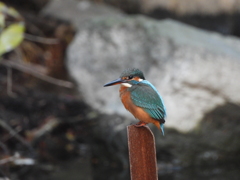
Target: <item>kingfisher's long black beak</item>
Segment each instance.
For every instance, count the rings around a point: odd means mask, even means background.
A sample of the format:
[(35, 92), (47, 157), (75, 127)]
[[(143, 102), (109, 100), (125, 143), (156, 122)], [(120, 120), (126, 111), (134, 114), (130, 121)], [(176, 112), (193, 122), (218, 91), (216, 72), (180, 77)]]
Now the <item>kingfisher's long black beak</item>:
[(104, 87), (115, 85), (120, 84), (124, 82), (125, 81), (120, 78), (117, 79), (105, 84)]

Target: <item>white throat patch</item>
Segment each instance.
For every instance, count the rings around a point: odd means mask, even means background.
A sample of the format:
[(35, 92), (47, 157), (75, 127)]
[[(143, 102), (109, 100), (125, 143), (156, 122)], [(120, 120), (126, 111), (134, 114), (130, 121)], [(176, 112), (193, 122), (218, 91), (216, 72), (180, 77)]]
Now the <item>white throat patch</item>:
[(128, 87), (132, 87), (132, 85), (128, 83), (121, 83), (123, 86)]

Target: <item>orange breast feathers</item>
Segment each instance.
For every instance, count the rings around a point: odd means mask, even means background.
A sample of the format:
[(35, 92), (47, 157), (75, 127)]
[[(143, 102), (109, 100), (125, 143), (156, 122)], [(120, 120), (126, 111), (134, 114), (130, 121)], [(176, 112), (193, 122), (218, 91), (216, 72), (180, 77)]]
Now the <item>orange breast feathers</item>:
[(126, 109), (133, 114), (134, 117), (140, 121), (146, 123), (152, 123), (160, 129), (160, 122), (154, 119), (140, 107), (137, 106), (133, 104), (130, 93), (125, 86), (121, 85), (119, 92), (120, 92), (120, 97), (123, 104)]

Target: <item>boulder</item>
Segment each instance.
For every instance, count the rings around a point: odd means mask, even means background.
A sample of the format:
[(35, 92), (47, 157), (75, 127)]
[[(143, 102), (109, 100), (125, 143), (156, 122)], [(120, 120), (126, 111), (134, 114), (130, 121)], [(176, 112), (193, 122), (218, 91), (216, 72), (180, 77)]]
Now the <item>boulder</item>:
[(212, 15), (216, 15), (224, 13), (231, 14), (237, 12), (239, 12), (240, 8), (240, 0), (104, 0), (104, 2), (111, 5), (119, 8), (124, 10), (125, 12), (132, 13), (148, 13), (153, 11), (157, 9), (165, 9), (174, 13), (181, 15), (193, 14)]
[(140, 2), (142, 11), (147, 12), (153, 11), (154, 9), (161, 8), (167, 9), (170, 11), (180, 14), (184, 15), (189, 14), (204, 14), (215, 15), (223, 13), (227, 13), (232, 14), (230, 13), (236, 12), (240, 10), (240, 0), (231, 1), (219, 0), (183, 0), (179, 1), (173, 0), (141, 0)]
[(236, 82), (240, 74), (239, 70), (240, 66), (240, 41), (232, 37), (225, 37), (218, 34), (202, 31), (187, 25), (171, 20), (157, 21), (141, 16), (133, 16), (135, 17), (102, 18), (98, 18), (87, 23), (77, 34), (75, 39), (68, 49), (68, 58), (67, 65), (70, 73), (79, 84), (79, 89), (88, 104), (102, 112), (110, 114), (116, 113), (124, 116), (133, 118), (131, 114), (125, 110), (120, 101), (118, 93), (118, 87), (113, 87), (103, 88), (103, 84), (117, 78), (124, 69), (134, 67), (141, 69), (144, 73), (146, 78), (155, 85), (161, 94), (165, 102), (167, 109), (167, 118), (166, 127), (171, 127), (183, 132), (188, 132), (196, 128), (198, 124), (205, 114), (218, 106), (227, 102), (240, 103), (240, 97), (239, 95), (240, 87)]
[(81, 1), (71, 0), (53, 0), (48, 3), (48, 4), (41, 12), (41, 14), (45, 16), (48, 15), (56, 17), (60, 19), (65, 20), (72, 23), (76, 28), (81, 28), (83, 24), (83, 23), (87, 22), (93, 18), (97, 17), (122, 16), (123, 16), (123, 14), (120, 10), (110, 6), (96, 3), (89, 1), (85, 0)]

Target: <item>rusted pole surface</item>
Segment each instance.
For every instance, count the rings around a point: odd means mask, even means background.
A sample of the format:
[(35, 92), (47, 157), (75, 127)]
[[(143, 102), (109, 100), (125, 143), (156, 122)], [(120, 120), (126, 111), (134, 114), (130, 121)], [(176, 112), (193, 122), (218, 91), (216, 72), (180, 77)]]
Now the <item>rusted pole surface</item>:
[(155, 141), (154, 136), (150, 129), (147, 127), (136, 127), (133, 125), (131, 125), (127, 127), (128, 133), (128, 140), (129, 154), (130, 166), (131, 180), (158, 180), (157, 165), (156, 156)]

